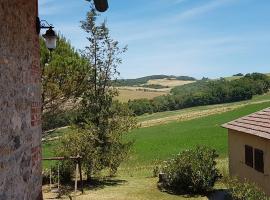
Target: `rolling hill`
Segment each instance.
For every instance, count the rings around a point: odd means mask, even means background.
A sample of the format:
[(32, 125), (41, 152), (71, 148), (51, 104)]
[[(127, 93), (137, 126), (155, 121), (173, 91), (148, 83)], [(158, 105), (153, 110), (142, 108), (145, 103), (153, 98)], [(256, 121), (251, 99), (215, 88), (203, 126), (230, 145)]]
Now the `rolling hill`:
[(115, 82), (115, 85), (118, 86), (140, 86), (144, 84), (146, 84), (150, 81), (150, 85), (151, 83), (152, 85), (151, 81), (156, 80), (171, 80), (188, 81), (196, 81), (196, 79), (192, 77), (186, 76), (182, 76), (164, 75), (150, 75), (152, 76), (147, 76), (134, 79), (120, 79)]

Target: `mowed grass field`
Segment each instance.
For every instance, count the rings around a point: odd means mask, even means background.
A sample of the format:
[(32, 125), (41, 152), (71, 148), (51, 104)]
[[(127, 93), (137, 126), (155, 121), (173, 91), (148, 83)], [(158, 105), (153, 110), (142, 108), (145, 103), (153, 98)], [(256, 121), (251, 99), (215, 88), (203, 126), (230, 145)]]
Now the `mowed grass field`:
[(151, 165), (157, 161), (166, 159), (175, 154), (176, 154), (185, 149), (191, 148), (197, 145), (205, 145), (216, 149), (220, 155), (221, 158), (226, 158), (228, 146), (227, 143), (227, 130), (221, 127), (222, 124), (265, 108), (270, 107), (270, 102), (266, 102), (264, 103), (248, 105), (235, 110), (219, 114), (216, 114), (187, 121), (179, 122), (173, 122), (168, 124), (138, 129), (131, 132), (126, 139), (133, 140), (135, 141), (131, 157), (125, 164), (128, 166), (147, 165)]
[(221, 113), (236, 109), (247, 105), (253, 104), (257, 104), (265, 102), (270, 101), (270, 93), (266, 93), (268, 94), (254, 96), (251, 100), (237, 102), (221, 104), (212, 105), (204, 106), (193, 107), (179, 110), (171, 111), (160, 112), (151, 114), (146, 114), (139, 116), (138, 117), (139, 124), (140, 122), (143, 128), (144, 127), (154, 126), (158, 124), (164, 124), (173, 121), (184, 121), (203, 116), (211, 115), (217, 113)]

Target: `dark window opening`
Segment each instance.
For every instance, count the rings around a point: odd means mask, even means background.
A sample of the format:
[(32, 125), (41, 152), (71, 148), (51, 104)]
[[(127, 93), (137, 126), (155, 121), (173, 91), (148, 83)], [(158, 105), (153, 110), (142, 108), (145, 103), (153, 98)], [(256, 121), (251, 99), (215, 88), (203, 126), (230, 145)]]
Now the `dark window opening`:
[(262, 150), (256, 149), (254, 150), (255, 162), (255, 170), (259, 171), (260, 172), (264, 173), (264, 154)]
[(251, 146), (245, 145), (245, 163), (246, 165), (252, 167), (253, 169), (253, 148)]

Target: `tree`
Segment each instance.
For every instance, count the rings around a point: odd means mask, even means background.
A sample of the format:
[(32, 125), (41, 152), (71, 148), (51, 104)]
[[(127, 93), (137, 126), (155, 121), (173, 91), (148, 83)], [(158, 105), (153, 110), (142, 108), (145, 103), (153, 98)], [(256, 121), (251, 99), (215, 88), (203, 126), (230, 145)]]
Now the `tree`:
[(40, 39), (41, 47), (41, 55), (42, 77), (42, 81), (43, 91), (42, 89), (43, 107), (44, 111), (57, 110), (62, 105), (69, 100), (75, 100), (75, 98), (80, 97), (85, 89), (87, 85), (87, 74), (88, 72), (87, 67), (89, 64), (87, 60), (81, 57), (79, 53), (75, 51), (71, 45), (63, 36), (59, 36), (57, 40), (57, 47), (54, 51), (50, 53), (48, 49), (46, 48), (44, 39)]
[(81, 97), (87, 86), (87, 77), (89, 77), (89, 71), (86, 69), (89, 65), (88, 61), (72, 48), (71, 44), (62, 36), (60, 35), (57, 40), (57, 47), (54, 51), (50, 53), (48, 49), (46, 48), (44, 39), (40, 39), (41, 53), (42, 80), (42, 87), (43, 115), (44, 123), (46, 123), (47, 118), (54, 116), (54, 117), (58, 114), (67, 109), (67, 102), (70, 102), (69, 106), (77, 105), (74, 103)]
[(114, 98), (118, 93), (117, 89), (112, 86), (118, 74), (117, 67), (122, 62), (120, 55), (126, 51), (126, 48), (120, 48), (118, 42), (111, 38), (105, 21), (98, 25), (97, 20), (98, 15), (93, 8), (87, 14), (86, 20), (82, 22), (82, 28), (88, 35), (88, 44), (84, 51), (82, 51), (83, 58), (87, 59), (89, 64), (88, 69), (87, 87), (83, 93), (81, 102), (82, 111), (80, 117), (80, 124), (76, 127), (77, 133), (84, 134), (80, 137), (70, 136), (73, 139), (65, 138), (61, 143), (60, 148), (64, 153), (68, 151), (68, 155), (74, 153), (71, 148), (65, 149), (66, 140), (72, 141), (73, 146), (77, 153), (83, 156), (83, 165), (89, 179), (94, 174), (105, 168), (110, 168), (111, 175), (115, 173), (120, 164), (126, 157), (132, 142), (122, 140), (123, 135), (136, 126), (136, 121), (132, 113), (127, 106), (114, 100)]

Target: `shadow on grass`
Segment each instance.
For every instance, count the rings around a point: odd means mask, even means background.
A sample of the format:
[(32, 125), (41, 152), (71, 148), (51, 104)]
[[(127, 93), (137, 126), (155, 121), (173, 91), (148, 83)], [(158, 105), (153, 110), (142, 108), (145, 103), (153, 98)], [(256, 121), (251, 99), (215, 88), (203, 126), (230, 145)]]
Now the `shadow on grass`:
[(166, 189), (160, 186), (158, 186), (158, 189), (162, 192), (164, 192), (171, 195), (180, 196), (184, 198), (195, 198), (202, 197), (204, 196), (208, 198), (208, 200), (233, 200), (230, 196), (228, 190), (224, 189), (217, 189), (204, 194), (193, 194), (187, 193), (184, 191), (180, 191), (176, 192), (172, 190)]
[(218, 189), (220, 190), (215, 190), (213, 191), (209, 194), (207, 196), (209, 200), (233, 200), (230, 195), (228, 190), (226, 189)]
[[(127, 182), (126, 180), (117, 179), (109, 178), (104, 178), (102, 179), (93, 179), (90, 181), (83, 180), (83, 191), (99, 190), (108, 187), (113, 187), (121, 185)], [(75, 185), (75, 181), (71, 181), (69, 182), (60, 184), (60, 196), (66, 195), (69, 196), (73, 191), (74, 193)], [(81, 183), (82, 182), (78, 181), (77, 186), (77, 191), (80, 192), (81, 190)]]
[(110, 187), (117, 186), (121, 185), (127, 182), (126, 180), (116, 179), (108, 178), (104, 178), (106, 179), (93, 179), (89, 182), (86, 182), (87, 186), (88, 186), (87, 188), (91, 190), (95, 190), (102, 189), (106, 187)]

